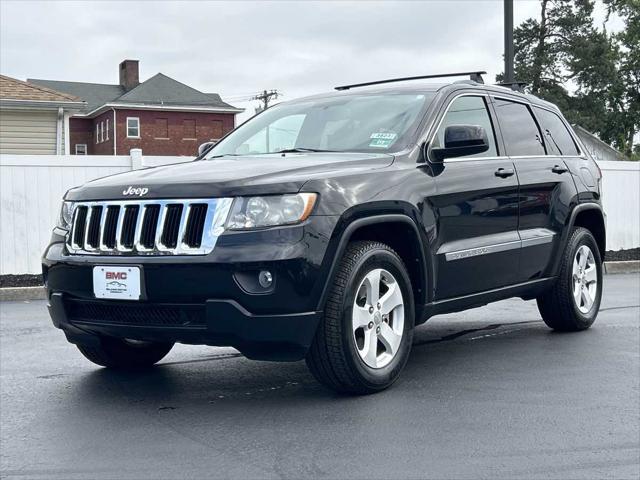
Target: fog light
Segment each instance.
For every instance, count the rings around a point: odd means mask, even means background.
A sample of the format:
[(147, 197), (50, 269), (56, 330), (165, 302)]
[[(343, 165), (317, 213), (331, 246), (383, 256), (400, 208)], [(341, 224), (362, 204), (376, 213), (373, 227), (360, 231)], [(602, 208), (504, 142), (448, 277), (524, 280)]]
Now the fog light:
[(259, 272), (258, 279), (260, 286), (264, 288), (268, 288), (272, 285), (273, 281), (273, 277), (270, 271), (269, 271), (264, 270)]

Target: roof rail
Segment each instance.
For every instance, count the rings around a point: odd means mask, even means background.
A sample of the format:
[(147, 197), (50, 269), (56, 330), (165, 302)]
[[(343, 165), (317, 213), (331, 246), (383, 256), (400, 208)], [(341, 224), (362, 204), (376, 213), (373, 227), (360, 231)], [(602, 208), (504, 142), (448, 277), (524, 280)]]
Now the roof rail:
[(484, 83), (482, 75), (487, 73), (484, 71), (471, 71), (469, 72), (461, 72), (437, 74), (418, 76), (398, 78), (375, 81), (356, 84), (346, 85), (335, 87), (335, 90), (341, 91), (342, 90), (348, 90), (353, 88), (396, 82), (424, 79), (438, 78), (462, 76), (469, 76), (470, 80), (480, 83)]
[(498, 86), (509, 88), (514, 91), (522, 93), (524, 93), (524, 89), (528, 84), (525, 82), (518, 81), (515, 81), (511, 82), (504, 82), (496, 84)]

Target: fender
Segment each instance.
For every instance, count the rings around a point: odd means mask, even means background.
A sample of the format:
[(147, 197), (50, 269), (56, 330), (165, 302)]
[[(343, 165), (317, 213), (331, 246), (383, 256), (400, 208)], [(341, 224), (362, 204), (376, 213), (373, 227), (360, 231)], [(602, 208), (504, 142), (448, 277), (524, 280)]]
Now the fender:
[(554, 262), (552, 263), (551, 276), (556, 276), (558, 272), (560, 262), (564, 253), (567, 244), (569, 239), (569, 234), (573, 228), (578, 214), (583, 211), (590, 210), (597, 210), (602, 217), (606, 227), (606, 216), (602, 207), (600, 204), (592, 202), (588, 202), (584, 203), (581, 203), (574, 207), (568, 221), (563, 230), (558, 247), (556, 250)]
[(341, 235), (330, 266), (318, 305), (318, 311), (323, 310), (325, 302), (329, 293), (329, 288), (336, 272), (339, 262), (342, 257), (353, 234), (360, 228), (370, 225), (380, 223), (400, 222), (409, 225), (413, 230), (419, 242), (419, 253), (420, 273), (424, 279), (425, 287), (422, 293), (423, 298), (415, 305), (417, 319), (421, 318), (422, 308), (427, 301), (428, 283), (429, 273), (432, 269), (425, 253), (424, 242), (419, 229), (415, 221), (407, 215), (403, 214), (382, 214), (357, 219), (348, 224)]

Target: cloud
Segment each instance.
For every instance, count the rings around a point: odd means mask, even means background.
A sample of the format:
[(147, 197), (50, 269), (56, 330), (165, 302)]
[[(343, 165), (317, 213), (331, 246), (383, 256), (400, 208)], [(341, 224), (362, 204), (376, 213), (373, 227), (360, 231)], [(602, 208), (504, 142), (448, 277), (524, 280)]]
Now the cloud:
[[(472, 69), (487, 69), (490, 82), (502, 68), (502, 1), (312, 2), (137, 2), (131, 1), (93, 2), (40, 2), (3, 0), (0, 4), (0, 70), (5, 74), (19, 78), (41, 78), (117, 84), (117, 64), (125, 58), (140, 59), (142, 80), (160, 71), (203, 91), (220, 93), (225, 98), (236, 100), (261, 90), (275, 88), (284, 93), (286, 99), (328, 90), (338, 84), (399, 76)], [(515, 23), (537, 14), (538, 2), (515, 2)], [(237, 101), (240, 106), (254, 105)]]

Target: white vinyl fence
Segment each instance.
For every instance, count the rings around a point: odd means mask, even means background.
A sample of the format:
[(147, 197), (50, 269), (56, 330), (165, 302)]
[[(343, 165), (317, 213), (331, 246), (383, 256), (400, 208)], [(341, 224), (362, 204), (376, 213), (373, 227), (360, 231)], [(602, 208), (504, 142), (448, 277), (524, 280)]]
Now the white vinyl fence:
[[(0, 274), (41, 273), (40, 257), (49, 240), (52, 228), (59, 213), (61, 198), (68, 189), (80, 185), (89, 180), (129, 170), (190, 161), (191, 157), (142, 156), (140, 150), (132, 150), (131, 156), (108, 156), (0, 155)], [(598, 162), (603, 172), (603, 202), (607, 217), (607, 250), (616, 250), (640, 247), (640, 162), (613, 162)]]
[(143, 157), (140, 150), (132, 150), (131, 156), (110, 156), (0, 155), (0, 274), (12, 274), (41, 273), (40, 257), (49, 241), (52, 229), (57, 220), (63, 195), (71, 188), (82, 184), (90, 180), (130, 170), (190, 161), (194, 157), (148, 156)]
[(640, 162), (620, 161), (598, 161), (603, 174), (602, 197), (603, 207), (607, 216), (606, 220), (607, 234), (607, 250), (616, 250), (636, 248), (640, 247)]

